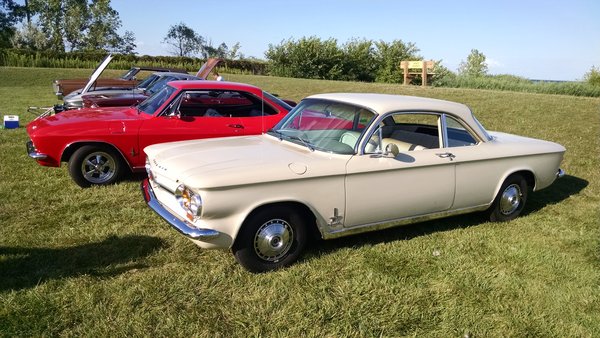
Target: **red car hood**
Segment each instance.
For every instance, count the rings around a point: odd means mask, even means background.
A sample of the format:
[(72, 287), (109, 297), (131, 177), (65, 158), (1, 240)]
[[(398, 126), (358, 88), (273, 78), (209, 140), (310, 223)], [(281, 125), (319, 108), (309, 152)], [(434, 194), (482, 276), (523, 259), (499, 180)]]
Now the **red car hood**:
[(139, 113), (135, 107), (104, 107), (100, 108), (89, 108), (77, 110), (71, 110), (63, 112), (50, 116), (34, 120), (27, 126), (28, 132), (51, 126), (74, 127), (82, 125), (95, 124), (100, 124), (112, 122), (119, 122), (131, 120), (139, 120), (147, 116), (145, 113)]

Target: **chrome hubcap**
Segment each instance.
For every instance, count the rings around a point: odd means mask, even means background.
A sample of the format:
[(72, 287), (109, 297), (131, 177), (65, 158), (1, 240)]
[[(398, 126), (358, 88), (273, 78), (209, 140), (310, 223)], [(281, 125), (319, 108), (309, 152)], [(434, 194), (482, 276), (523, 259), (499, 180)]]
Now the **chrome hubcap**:
[(516, 211), (519, 207), (521, 203), (522, 199), (522, 193), (519, 184), (510, 184), (503, 192), (500, 201), (500, 212), (504, 215), (509, 215)]
[(103, 183), (111, 179), (114, 175), (116, 170), (116, 166), (112, 156), (104, 152), (95, 152), (90, 154), (86, 157), (82, 163), (81, 169), (84, 177), (87, 181), (97, 184)]
[(271, 262), (276, 262), (284, 256), (289, 250), (292, 244), (294, 235), (293, 230), (289, 223), (281, 219), (273, 219), (263, 224), (258, 230), (254, 239), (254, 249), (256, 254), (262, 259)]

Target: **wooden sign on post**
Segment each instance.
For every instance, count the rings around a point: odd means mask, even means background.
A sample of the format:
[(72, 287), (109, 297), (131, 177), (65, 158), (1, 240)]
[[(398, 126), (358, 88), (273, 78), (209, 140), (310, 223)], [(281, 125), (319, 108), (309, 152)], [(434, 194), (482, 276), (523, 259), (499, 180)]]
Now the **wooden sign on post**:
[(427, 86), (428, 77), (434, 74), (435, 61), (426, 61), (420, 60), (418, 61), (401, 61), (401, 67), (403, 71), (404, 76), (404, 80), (403, 84), (406, 85), (410, 84), (410, 80), (416, 75), (422, 75), (422, 86)]

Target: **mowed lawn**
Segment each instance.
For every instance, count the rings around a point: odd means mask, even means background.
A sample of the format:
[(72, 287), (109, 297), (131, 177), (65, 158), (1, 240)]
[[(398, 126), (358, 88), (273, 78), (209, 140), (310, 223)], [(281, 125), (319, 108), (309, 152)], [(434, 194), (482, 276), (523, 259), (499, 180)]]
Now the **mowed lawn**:
[(477, 213), (312, 244), (298, 263), (284, 270), (258, 275), (243, 271), (229, 251), (203, 251), (173, 230), (143, 203), (137, 175), (115, 186), (81, 189), (72, 182), (65, 168), (43, 168), (27, 157), (25, 150), (27, 135), (24, 127), (35, 115), (26, 112), (27, 106), (46, 106), (58, 103), (50, 88), (52, 79), (88, 76), (92, 70), (0, 68), (0, 115), (19, 114), (22, 127), (17, 130), (0, 130), (0, 336), (65, 336), (332, 337), (408, 336), (429, 337), (524, 337), (600, 337), (600, 99), (492, 91), (410, 87), (395, 85), (323, 81), (226, 74), (226, 79), (259, 85), (266, 90), (296, 101), (312, 93), (351, 91), (416, 95), (457, 101), (469, 105), (486, 128), (559, 142), (568, 149), (562, 166), (568, 174), (549, 188), (530, 195), (524, 216), (508, 223), (489, 223)]

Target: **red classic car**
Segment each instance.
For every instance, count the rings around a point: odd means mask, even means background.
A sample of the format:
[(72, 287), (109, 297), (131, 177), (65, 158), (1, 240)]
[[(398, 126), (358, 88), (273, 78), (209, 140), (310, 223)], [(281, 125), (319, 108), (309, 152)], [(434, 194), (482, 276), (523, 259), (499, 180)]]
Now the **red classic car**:
[(156, 143), (193, 139), (260, 134), (270, 129), (291, 109), (290, 105), (278, 98), (251, 85), (219, 81), (173, 81), (138, 105), (131, 107), (113, 107), (73, 110), (54, 115), (38, 118), (28, 124), (27, 129), (30, 139), (27, 143), (28, 155), (44, 166), (59, 167), (62, 162), (68, 162), (69, 173), (74, 181), (82, 187), (115, 183), (128, 171), (143, 171), (145, 163), (143, 148)]

